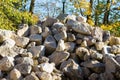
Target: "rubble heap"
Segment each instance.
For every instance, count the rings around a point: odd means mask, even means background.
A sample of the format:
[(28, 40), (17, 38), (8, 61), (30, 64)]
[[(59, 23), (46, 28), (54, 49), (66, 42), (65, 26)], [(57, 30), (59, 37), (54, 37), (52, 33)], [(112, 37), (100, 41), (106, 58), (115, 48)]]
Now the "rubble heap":
[(120, 38), (118, 37), (111, 36), (109, 31), (105, 31), (103, 30), (99, 27), (93, 27), (86, 23), (86, 19), (82, 17), (78, 16), (67, 16), (65, 19), (65, 23), (63, 23), (53, 18), (48, 18), (40, 23), (36, 25), (32, 26), (29, 27), (28, 25), (24, 24), (19, 26), (19, 29), (15, 32), (7, 30), (0, 30), (0, 80), (120, 80)]

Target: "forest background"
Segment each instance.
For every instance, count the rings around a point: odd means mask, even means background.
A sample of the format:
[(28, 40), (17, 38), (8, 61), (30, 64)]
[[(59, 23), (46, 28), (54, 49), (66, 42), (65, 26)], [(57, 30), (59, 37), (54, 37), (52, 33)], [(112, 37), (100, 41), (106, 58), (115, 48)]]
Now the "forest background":
[(0, 28), (3, 29), (13, 30), (17, 30), (18, 25), (21, 24), (26, 24), (33, 25), (37, 23), (39, 19), (40, 20), (41, 20), (45, 18), (50, 17), (56, 18), (58, 15), (63, 13), (62, 10), (63, 5), (63, 1), (65, 1), (65, 14), (71, 14), (79, 16), (79, 15), (87, 18), (87, 22), (91, 25), (95, 27), (98, 26), (105, 30), (109, 30), (112, 34), (116, 36), (120, 36), (120, 0), (0, 0)]

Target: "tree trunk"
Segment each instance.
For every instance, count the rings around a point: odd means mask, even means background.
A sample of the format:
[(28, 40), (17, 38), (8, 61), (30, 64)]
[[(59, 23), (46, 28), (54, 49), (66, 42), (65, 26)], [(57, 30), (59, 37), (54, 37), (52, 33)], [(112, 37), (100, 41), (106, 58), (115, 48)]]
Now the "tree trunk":
[(104, 14), (103, 23), (104, 24), (108, 24), (109, 22), (109, 16), (110, 10), (110, 6), (107, 5), (111, 5), (110, 4), (110, 0), (107, 0), (107, 4), (106, 3), (107, 6)]
[(35, 3), (35, 0), (31, 0), (31, 2), (29, 12), (33, 14), (34, 7)]
[[(99, 16), (98, 14), (97, 11), (95, 11), (95, 25), (97, 26), (98, 25), (98, 21), (99, 21), (98, 16)], [(99, 0), (97, 0), (97, 5), (99, 5)], [(98, 8), (95, 8), (98, 9)], [(97, 7), (97, 6), (96, 7)]]
[[(90, 0), (90, 6), (92, 12), (92, 10), (93, 0)], [(92, 18), (91, 15), (92, 14), (88, 15), (87, 16), (87, 20), (91, 19)]]

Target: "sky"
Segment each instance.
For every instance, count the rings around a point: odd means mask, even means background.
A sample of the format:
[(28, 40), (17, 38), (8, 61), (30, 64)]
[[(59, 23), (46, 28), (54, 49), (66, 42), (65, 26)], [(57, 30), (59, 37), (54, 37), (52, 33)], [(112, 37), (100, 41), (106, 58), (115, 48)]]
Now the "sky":
[[(62, 6), (62, 0), (35, 0), (35, 4), (34, 13), (40, 17), (41, 18), (43, 18), (49, 15), (53, 17), (55, 17), (59, 15), (61, 12), (62, 14), (62, 8), (63, 4)], [(67, 1), (69, 1), (70, 0), (66, 0), (65, 7), (65, 13), (70, 14), (72, 14), (72, 11), (74, 14), (75, 9), (71, 3)], [(45, 7), (46, 2), (47, 3), (49, 4), (48, 8), (50, 9), (48, 11), (47, 7)], [(27, 6), (29, 9), (29, 5), (31, 0), (28, 1), (28, 6)], [(118, 6), (120, 6), (120, 3), (117, 3)], [(52, 6), (51, 4), (52, 2)], [(56, 13), (55, 11), (56, 9)], [(54, 15), (56, 16), (53, 16)]]

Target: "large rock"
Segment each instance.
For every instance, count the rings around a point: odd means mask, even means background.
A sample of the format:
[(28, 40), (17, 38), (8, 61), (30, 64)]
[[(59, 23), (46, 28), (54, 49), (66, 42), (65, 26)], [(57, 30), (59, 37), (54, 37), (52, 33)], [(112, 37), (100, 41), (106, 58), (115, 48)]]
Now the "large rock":
[(13, 37), (14, 33), (13, 31), (5, 30), (0, 29), (0, 43), (7, 39), (11, 39), (9, 38)]
[(47, 53), (51, 53), (54, 52), (57, 46), (56, 42), (53, 36), (51, 35), (47, 36), (47, 37), (44, 42), (44, 47), (45, 45), (46, 51)]
[(76, 16), (76, 19), (77, 21), (86, 23), (87, 19), (84, 17), (80, 16)]
[(14, 67), (17, 69), (22, 73), (20, 74), (26, 75), (30, 74), (32, 69), (32, 66), (30, 64), (20, 63), (22, 64), (18, 64)]
[(78, 47), (76, 50), (76, 55), (78, 55), (80, 59), (84, 60), (88, 60), (90, 58), (90, 54), (87, 48), (82, 47)]
[(21, 74), (19, 70), (15, 69), (13, 69), (12, 71), (11, 69), (10, 76), (10, 80), (20, 80), (21, 78)]
[(41, 45), (39, 46), (37, 46), (29, 48), (28, 51), (32, 53), (33, 54), (33, 58), (38, 58), (40, 56), (44, 56), (45, 54), (45, 46)]
[(27, 24), (24, 24), (20, 25), (18, 30), (17, 31), (17, 35), (20, 36), (28, 36), (29, 34), (29, 26)]
[(3, 42), (2, 46), (7, 46), (5, 47), (13, 48), (15, 45), (15, 41), (12, 39), (7, 39)]
[(9, 71), (13, 68), (14, 64), (13, 60), (14, 62), (14, 58), (12, 57), (5, 57), (1, 59), (0, 62), (0, 70), (3, 71)]
[(55, 67), (55, 64), (53, 63), (43, 63), (38, 66), (40, 66), (40, 70), (44, 72), (52, 73)]
[(31, 26), (30, 29), (30, 34), (38, 34), (42, 33), (42, 28), (40, 26), (34, 25), (35, 26)]
[(13, 39), (15, 40), (16, 44), (18, 47), (22, 47), (22, 48), (26, 47), (26, 46), (29, 42), (29, 38), (25, 37), (21, 37), (17, 36)]
[(72, 20), (68, 20), (67, 22), (67, 26), (70, 26), (74, 31), (79, 33), (84, 34), (90, 35), (91, 34), (90, 29), (90, 25), (86, 24), (88, 23), (83, 23)]
[(59, 20), (49, 17), (43, 22), (42, 26), (44, 27), (48, 26), (46, 27), (51, 27), (52, 25), (58, 21)]
[(52, 29), (53, 33), (55, 34), (62, 31), (62, 29), (64, 26), (65, 25), (60, 22), (57, 22), (53, 24)]
[(42, 44), (42, 36), (39, 34), (33, 34), (31, 35), (30, 35), (29, 39), (31, 40), (29, 41), (35, 42), (38, 44), (36, 45)]
[(19, 54), (13, 50), (14, 49), (6, 46), (0, 46), (0, 56), (5, 57), (6, 56), (15, 57), (15, 56)]
[(77, 64), (73, 61), (75, 60), (70, 59), (66, 61), (65, 61), (61, 64), (60, 69), (61, 70), (65, 73), (66, 76), (67, 74), (67, 78), (68, 76), (70, 80), (83, 80), (82, 71), (81, 67)]
[(70, 55), (70, 53), (66, 52), (62, 52), (64, 51), (60, 52), (56, 52), (52, 53), (49, 57), (50, 62), (54, 62), (57, 67), (58, 65), (66, 60), (67, 60), (67, 59)]
[(61, 14), (57, 16), (57, 19), (61, 22), (63, 22), (68, 15), (69, 14)]
[(97, 27), (96, 27), (92, 30), (92, 34), (93, 38), (94, 38), (98, 41), (101, 41), (102, 43), (103, 39), (103, 30), (101, 28)]
[(50, 73), (46, 72), (36, 72), (37, 77), (38, 75), (39, 80), (53, 80), (52, 75)]
[(61, 32), (54, 35), (55, 39), (58, 41), (61, 39), (66, 40), (67, 38), (67, 32), (64, 30), (62, 31)]
[(104, 71), (105, 64), (104, 66), (104, 64), (99, 62), (100, 61), (94, 60), (89, 60), (91, 61), (86, 61), (81, 63), (82, 66), (89, 68), (93, 71), (97, 73), (105, 72)]
[[(115, 80), (115, 78), (113, 74), (117, 73), (120, 74), (120, 64), (111, 56), (106, 54), (104, 57), (105, 57), (105, 69), (106, 79), (109, 80)], [(118, 77), (120, 80), (120, 75), (117, 75), (119, 76), (115, 76)]]
[(117, 54), (115, 60), (116, 58), (116, 60), (120, 65), (120, 54)]

